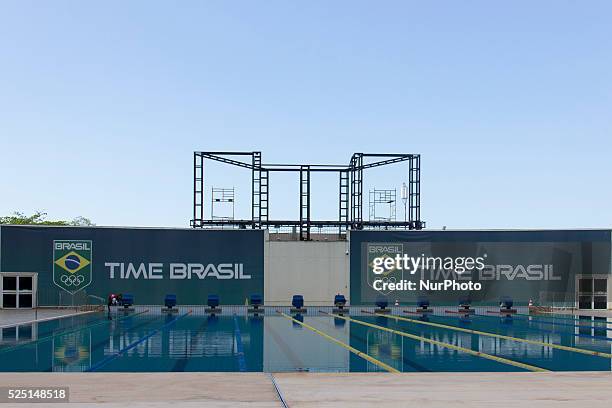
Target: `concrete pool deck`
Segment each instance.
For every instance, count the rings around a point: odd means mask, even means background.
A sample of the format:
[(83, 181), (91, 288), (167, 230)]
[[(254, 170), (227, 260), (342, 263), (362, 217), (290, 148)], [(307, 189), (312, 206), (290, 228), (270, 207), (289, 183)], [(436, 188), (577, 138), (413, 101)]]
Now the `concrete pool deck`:
[(90, 313), (94, 313), (91, 311), (80, 311), (73, 308), (44, 309), (42, 308), (37, 311), (33, 309), (0, 309), (0, 328), (4, 327), (8, 327), (36, 322), (41, 322), (54, 319)]
[[(558, 372), (554, 373), (410, 373), (402, 374), (366, 373), (275, 373), (274, 379), (289, 407), (403, 407), (408, 406), (431, 407), (521, 407), (609, 407), (612, 400), (612, 372)], [(96, 407), (163, 407), (186, 408), (206, 406), (217, 407), (282, 407), (271, 378), (264, 373), (9, 373), (0, 373), (0, 386), (34, 387), (70, 386), (70, 403), (34, 404), (35, 407), (87, 406)], [(2, 404), (2, 408), (22, 408), (28, 404)]]
[(554, 313), (546, 313), (532, 314), (533, 317), (544, 316), (555, 317), (555, 315), (559, 316), (570, 317), (586, 316), (595, 317), (608, 318), (612, 318), (612, 310), (583, 310), (572, 309), (568, 310), (562, 310), (554, 311)]

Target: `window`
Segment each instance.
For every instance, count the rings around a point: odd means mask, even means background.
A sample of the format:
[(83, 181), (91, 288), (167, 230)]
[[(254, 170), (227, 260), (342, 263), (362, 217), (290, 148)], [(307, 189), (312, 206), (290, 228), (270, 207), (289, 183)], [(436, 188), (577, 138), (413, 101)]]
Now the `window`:
[(582, 293), (591, 293), (592, 291), (592, 284), (593, 280), (590, 278), (586, 278), (588, 279), (580, 279), (579, 282), (579, 291)]
[(607, 279), (594, 279), (594, 292), (603, 292), (603, 293), (607, 292)]
[(19, 290), (22, 291), (29, 290), (31, 291), (32, 289), (33, 277), (31, 276), (19, 276), (18, 278)]
[(37, 274), (33, 273), (11, 273), (5, 272), (0, 274), (0, 307), (5, 308), (30, 308), (35, 307)]
[(17, 277), (15, 276), (4, 276), (3, 279), (3, 290), (6, 291), (13, 291), (17, 290)]
[(32, 294), (19, 294), (18, 298), (19, 302), (19, 307), (22, 308), (31, 308), (32, 306)]
[(607, 309), (608, 298), (607, 293), (607, 288), (608, 282), (607, 278), (599, 277), (596, 278), (592, 277), (580, 277), (578, 280), (578, 309)]
[(10, 294), (4, 293), (2, 299), (3, 297), (3, 307), (6, 308), (16, 308), (17, 306), (17, 295), (15, 294)]
[(586, 296), (582, 295), (580, 296), (579, 297), (579, 306), (578, 304), (579, 309), (591, 309), (592, 307), (592, 296)]
[(593, 309), (607, 309), (607, 296), (594, 296), (593, 307)]

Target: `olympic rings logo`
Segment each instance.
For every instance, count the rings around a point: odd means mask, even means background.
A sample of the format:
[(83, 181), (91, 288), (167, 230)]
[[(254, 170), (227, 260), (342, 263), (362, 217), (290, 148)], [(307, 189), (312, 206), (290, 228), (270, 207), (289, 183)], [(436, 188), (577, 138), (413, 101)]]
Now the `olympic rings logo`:
[(60, 279), (63, 284), (69, 287), (71, 286), (75, 286), (75, 287), (80, 285), (85, 281), (85, 277), (81, 275), (63, 275)]

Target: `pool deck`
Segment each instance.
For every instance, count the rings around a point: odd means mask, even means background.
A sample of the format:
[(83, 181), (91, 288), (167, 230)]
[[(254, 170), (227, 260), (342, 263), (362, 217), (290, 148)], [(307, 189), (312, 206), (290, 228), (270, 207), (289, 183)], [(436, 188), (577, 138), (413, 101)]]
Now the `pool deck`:
[(534, 317), (541, 316), (567, 316), (565, 317), (572, 316), (581, 316), (602, 317), (612, 318), (612, 310), (579, 310), (571, 309), (569, 310), (558, 310), (553, 313), (549, 313), (533, 314)]
[[(403, 407), (408, 406), (431, 407), (518, 407), (522, 408), (535, 406), (539, 408), (554, 407), (609, 407), (612, 399), (612, 372), (558, 372), (554, 373), (417, 373), (396, 374), (376, 373), (340, 373), (336, 374), (292, 373), (275, 373), (274, 379), (289, 407)], [(219, 407), (283, 407), (269, 376), (262, 373), (4, 373), (0, 377), (0, 386), (70, 386), (70, 404), (36, 404), (31, 406), (58, 408), (64, 406), (123, 407), (163, 407), (170, 406), (174, 408), (210, 406)], [(29, 404), (2, 404), (2, 408), (23, 408)]]
[(89, 311), (77, 311), (73, 308), (43, 309), (42, 308), (37, 311), (32, 309), (0, 309), (0, 327), (8, 327), (36, 321), (40, 322), (79, 314), (93, 313)]

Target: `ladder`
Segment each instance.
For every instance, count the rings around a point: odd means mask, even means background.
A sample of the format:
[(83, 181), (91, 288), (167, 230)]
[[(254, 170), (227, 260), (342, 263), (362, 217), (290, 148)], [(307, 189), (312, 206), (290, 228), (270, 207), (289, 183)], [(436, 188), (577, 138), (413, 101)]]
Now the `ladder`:
[(310, 215), (310, 166), (304, 165), (300, 167), (300, 236), (300, 240), (306, 241), (310, 240), (310, 222), (311, 224)]

